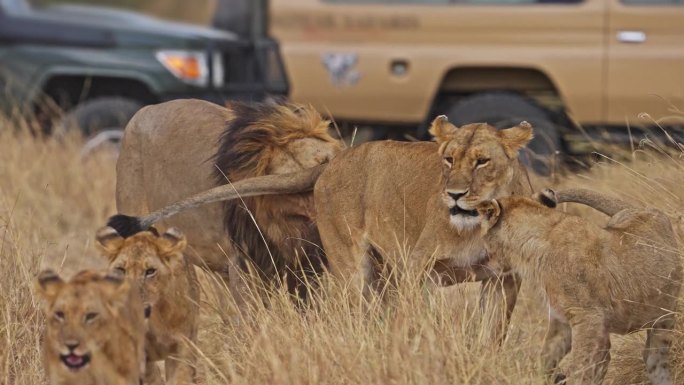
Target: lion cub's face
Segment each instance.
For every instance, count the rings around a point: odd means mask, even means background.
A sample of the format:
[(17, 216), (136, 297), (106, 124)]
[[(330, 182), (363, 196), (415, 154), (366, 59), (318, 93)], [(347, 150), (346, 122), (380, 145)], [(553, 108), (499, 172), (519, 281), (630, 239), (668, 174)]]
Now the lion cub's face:
[[(549, 208), (555, 208), (557, 205), (557, 199), (554, 191), (548, 188), (534, 194), (530, 198), (517, 196), (498, 199), (494, 199), (482, 202), (476, 208), (481, 229), (484, 236), (488, 235), (495, 236), (500, 228), (497, 224), (501, 221), (505, 211), (511, 217), (511, 211), (515, 210), (519, 217), (521, 212), (523, 216), (533, 211), (537, 212), (540, 207)], [(503, 238), (509, 238), (504, 233)]]
[(96, 239), (97, 246), (108, 259), (110, 268), (137, 282), (141, 290), (142, 298), (147, 310), (155, 305), (163, 294), (173, 283), (174, 278), (184, 273), (183, 252), (187, 244), (186, 237), (173, 227), (159, 237), (155, 230), (141, 232), (125, 239), (120, 236), (112, 227), (104, 227), (97, 232)]
[(450, 211), (451, 221), (458, 229), (471, 229), (478, 225), (476, 206), (481, 202), (511, 194), (514, 172), (519, 165), (517, 159), (518, 153), (533, 137), (532, 127), (526, 122), (511, 128), (499, 130), (485, 123), (474, 123), (458, 128), (448, 122), (446, 116), (442, 115), (433, 121), (430, 131), (439, 145), (439, 153), (443, 161), (443, 170), (446, 182), (444, 199)]
[(69, 372), (78, 372), (88, 367), (93, 357), (99, 354), (106, 341), (117, 335), (116, 328), (119, 321), (119, 315), (125, 306), (129, 306), (130, 284), (120, 276), (98, 272), (84, 271), (73, 277), (69, 282), (65, 282), (52, 271), (48, 270), (38, 275), (37, 294), (43, 301), (43, 309), (47, 323), (45, 340), (47, 360), (59, 360), (63, 368)]

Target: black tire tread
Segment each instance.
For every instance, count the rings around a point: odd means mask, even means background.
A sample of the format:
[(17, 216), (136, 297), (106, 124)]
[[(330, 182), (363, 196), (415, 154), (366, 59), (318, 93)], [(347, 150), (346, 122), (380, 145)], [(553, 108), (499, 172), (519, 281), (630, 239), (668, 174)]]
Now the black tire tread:
[(122, 97), (99, 97), (82, 102), (65, 114), (58, 125), (66, 129), (78, 128), (82, 131), (84, 135), (91, 135), (105, 128), (119, 128), (123, 129), (128, 122), (138, 110), (142, 107), (141, 103), (135, 100)]

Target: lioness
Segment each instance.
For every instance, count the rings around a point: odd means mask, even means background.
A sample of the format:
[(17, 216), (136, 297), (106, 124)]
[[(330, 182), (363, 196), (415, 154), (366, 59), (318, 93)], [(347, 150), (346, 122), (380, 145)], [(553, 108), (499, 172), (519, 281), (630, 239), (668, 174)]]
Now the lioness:
[[(320, 176), (314, 190), (317, 223), (332, 273), (346, 278), (361, 271), (366, 291), (378, 285), (382, 270), (404, 250), (408, 250), (407, 262), (420, 270), (429, 269), (433, 258), (439, 259), (435, 268), (442, 277), (441, 283), (455, 283), (450, 270), (468, 267), (485, 260), (484, 246), (476, 228), (475, 205), (481, 201), (509, 195), (530, 195), (531, 187), (525, 171), (517, 159), (518, 152), (533, 138), (532, 127), (526, 123), (500, 131), (486, 124), (471, 124), (458, 128), (449, 123), (444, 115), (434, 119), (430, 131), (438, 143), (371, 142), (348, 150), (337, 156)], [(503, 276), (507, 308), (501, 319), (506, 325), (515, 304), (520, 282), (512, 276)], [(498, 339), (504, 338), (505, 331), (497, 327)], [(490, 273), (484, 276), (487, 283), (496, 278)]]
[(170, 384), (188, 384), (196, 382), (196, 368), (194, 356), (189, 349), (188, 343), (196, 343), (199, 318), (199, 286), (194, 268), (183, 255), (187, 242), (185, 236), (173, 227), (160, 236), (154, 228), (124, 239), (113, 228), (105, 227), (97, 231), (96, 244), (108, 260), (110, 268), (119, 272), (137, 282), (141, 291), (143, 303), (151, 308), (145, 347), (147, 365), (145, 384), (163, 384), (156, 361), (165, 360), (166, 382)]
[[(682, 263), (676, 237), (669, 219), (663, 212), (655, 209), (637, 209), (594, 192), (583, 190), (560, 191), (557, 198), (549, 189), (540, 196), (541, 201), (523, 197), (510, 197), (480, 203), (477, 208), (487, 249), (493, 257), (511, 266), (544, 291), (550, 308), (551, 326), (543, 347), (543, 368), (552, 372), (563, 357), (573, 348), (567, 375), (573, 384), (594, 384), (602, 382), (610, 359), (610, 333), (626, 334), (647, 327), (647, 340), (643, 355), (651, 384), (663, 385), (672, 383), (668, 363), (668, 353), (672, 340), (675, 308), (682, 281)], [(606, 228), (601, 228), (583, 219), (546, 207), (555, 205), (556, 201), (585, 203), (611, 216)]]
[(121, 276), (91, 271), (82, 271), (66, 282), (49, 269), (39, 274), (36, 287), (37, 294), (42, 300), (47, 325), (43, 339), (44, 364), (49, 383), (53, 385), (123, 385), (140, 384), (144, 371), (144, 352), (145, 328), (144, 309), (137, 289)]

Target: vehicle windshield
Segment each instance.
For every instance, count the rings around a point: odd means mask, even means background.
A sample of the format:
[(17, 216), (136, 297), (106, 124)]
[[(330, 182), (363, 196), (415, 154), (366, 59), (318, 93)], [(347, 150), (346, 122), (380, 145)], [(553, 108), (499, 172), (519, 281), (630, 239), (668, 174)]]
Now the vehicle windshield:
[(120, 8), (126, 10), (139, 12), (171, 20), (181, 21), (203, 25), (209, 25), (213, 16), (216, 0), (147, 0), (143, 1), (123, 0), (0, 0), (0, 14), (21, 15), (29, 13), (33, 10), (41, 9), (49, 6), (72, 5)]
[(31, 7), (30, 3), (26, 0), (0, 0), (0, 10), (4, 11), (9, 14), (19, 14), (24, 13), (30, 11)]

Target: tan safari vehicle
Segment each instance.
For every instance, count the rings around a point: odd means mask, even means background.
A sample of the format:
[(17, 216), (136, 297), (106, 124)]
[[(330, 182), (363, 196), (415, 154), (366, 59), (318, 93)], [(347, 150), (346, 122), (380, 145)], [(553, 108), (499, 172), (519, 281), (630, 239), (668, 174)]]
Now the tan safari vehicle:
[(524, 119), (531, 122), (540, 136), (532, 146), (536, 152), (583, 150), (581, 125), (588, 133), (610, 130), (627, 139), (627, 127), (646, 122), (637, 116), (644, 112), (657, 119), (671, 114), (670, 105), (684, 108), (684, 0), (271, 0), (271, 34), (280, 40), (292, 86), (292, 99), (301, 102), (310, 102), (321, 111), (327, 111), (339, 121), (389, 128), (420, 128), (413, 134), (422, 137), (428, 120), (438, 114), (446, 113), (455, 124), (484, 121), (497, 126), (508, 127)]

